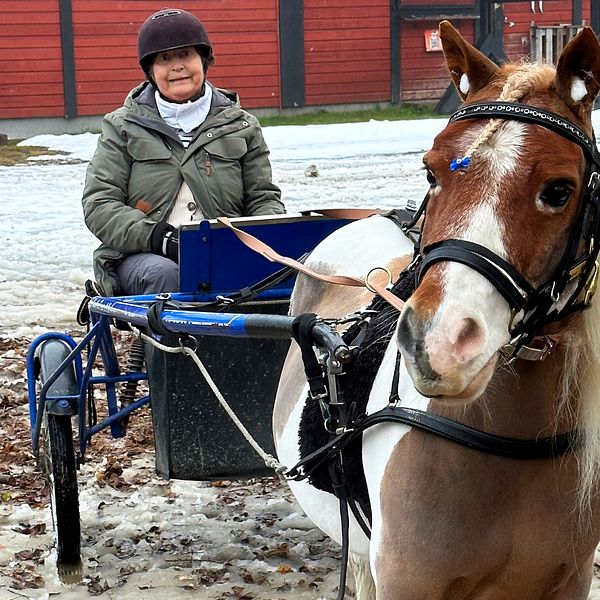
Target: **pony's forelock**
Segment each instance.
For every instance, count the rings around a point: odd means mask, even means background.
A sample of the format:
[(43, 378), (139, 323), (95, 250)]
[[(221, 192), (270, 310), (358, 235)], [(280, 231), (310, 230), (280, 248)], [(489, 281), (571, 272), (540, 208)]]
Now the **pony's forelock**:
[[(516, 102), (521, 101), (534, 90), (549, 87), (554, 77), (555, 69), (550, 65), (525, 62), (519, 65), (507, 65), (502, 69), (507, 76), (497, 101)], [(489, 141), (492, 136), (505, 121), (501, 119), (490, 119), (477, 137), (466, 151), (464, 158), (470, 157), (484, 144)]]

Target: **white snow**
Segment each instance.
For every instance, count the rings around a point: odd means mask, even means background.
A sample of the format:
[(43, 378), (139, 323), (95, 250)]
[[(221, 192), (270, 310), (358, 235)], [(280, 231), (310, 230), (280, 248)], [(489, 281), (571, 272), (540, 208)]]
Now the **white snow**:
[[(92, 156), (97, 142), (97, 134), (86, 133), (79, 135), (39, 135), (24, 141), (24, 145), (41, 145), (67, 153), (59, 161), (0, 168), (0, 307), (0, 332), (12, 335), (34, 335), (48, 329), (63, 329), (73, 323), (76, 310), (82, 296), (82, 284), (92, 275), (91, 255), (98, 242), (84, 225), (80, 201), (85, 177), (86, 163)], [(422, 153), (431, 146), (435, 135), (445, 126), (446, 118), (409, 121), (383, 121), (330, 125), (264, 127), (264, 134), (271, 151), (274, 179), (282, 189), (284, 201), (289, 213), (304, 209), (348, 206), (390, 208), (403, 206), (409, 201), (419, 204), (428, 187), (421, 163)], [(314, 164), (320, 176), (308, 177), (304, 172)], [(600, 111), (595, 111), (594, 122), (600, 124)]]
[[(63, 329), (73, 323), (85, 280), (92, 276), (91, 257), (98, 240), (85, 228), (80, 202), (85, 178), (86, 163), (92, 156), (97, 143), (98, 134), (85, 133), (80, 135), (39, 135), (24, 141), (22, 145), (40, 145), (67, 153), (50, 162), (49, 157), (16, 167), (0, 167), (0, 304), (3, 308), (0, 320), (0, 332), (11, 335), (35, 335), (47, 329)], [(409, 199), (418, 204), (427, 190), (427, 182), (421, 168), (421, 154), (430, 147), (436, 133), (444, 127), (445, 118), (414, 121), (374, 121), (355, 124), (265, 127), (264, 134), (271, 151), (274, 179), (281, 186), (288, 213), (303, 209), (347, 206), (392, 208), (404, 206)], [(304, 170), (315, 164), (319, 177), (307, 177)]]

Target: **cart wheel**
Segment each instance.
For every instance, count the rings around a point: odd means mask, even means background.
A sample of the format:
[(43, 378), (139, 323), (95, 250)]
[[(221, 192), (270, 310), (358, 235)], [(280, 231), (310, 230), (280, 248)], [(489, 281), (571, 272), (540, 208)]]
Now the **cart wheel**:
[[(71, 415), (65, 414), (51, 414), (45, 411), (43, 424), (45, 430), (42, 440), (43, 469), (49, 480), (53, 521), (56, 536), (59, 574), (75, 576), (80, 570), (80, 540), (81, 536), (77, 478), (77, 466), (74, 448)], [(42, 385), (54, 372), (70, 352), (69, 346), (59, 340), (49, 340), (42, 345), (39, 352), (40, 370), (40, 381)], [(73, 367), (68, 367), (48, 390), (48, 397), (78, 394), (78, 387)]]

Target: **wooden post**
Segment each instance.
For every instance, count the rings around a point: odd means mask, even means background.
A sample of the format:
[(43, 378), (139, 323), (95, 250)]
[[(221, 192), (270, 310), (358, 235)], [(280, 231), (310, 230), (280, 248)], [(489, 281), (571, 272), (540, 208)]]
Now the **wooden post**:
[(60, 26), (62, 59), (63, 81), (65, 117), (69, 118), (73, 118), (77, 116), (77, 98), (75, 76), (74, 41), (72, 13), (72, 4), (71, 0), (59, 0)]
[(304, 44), (304, 0), (279, 0), (279, 7), (280, 68), (281, 91), (281, 106), (284, 108), (305, 106), (305, 67)]

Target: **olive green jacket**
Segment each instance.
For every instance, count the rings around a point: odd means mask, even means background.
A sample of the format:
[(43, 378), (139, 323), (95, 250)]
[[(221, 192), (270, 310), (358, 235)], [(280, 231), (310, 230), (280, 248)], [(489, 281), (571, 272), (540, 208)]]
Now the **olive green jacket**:
[(206, 119), (196, 132), (188, 148), (184, 148), (174, 130), (163, 121), (158, 112), (154, 97), (155, 88), (146, 81), (129, 93), (124, 106), (105, 116), (97, 149), (88, 167), (82, 201), (86, 226), (102, 243), (94, 253), (94, 276), (108, 295), (118, 293), (118, 280), (114, 272), (114, 265), (131, 253), (150, 252), (150, 236), (155, 223), (167, 219), (184, 179), (206, 218), (276, 214), (285, 212), (279, 188), (273, 183), (268, 149), (256, 118), (240, 108), (236, 93), (214, 88), (211, 108)]

